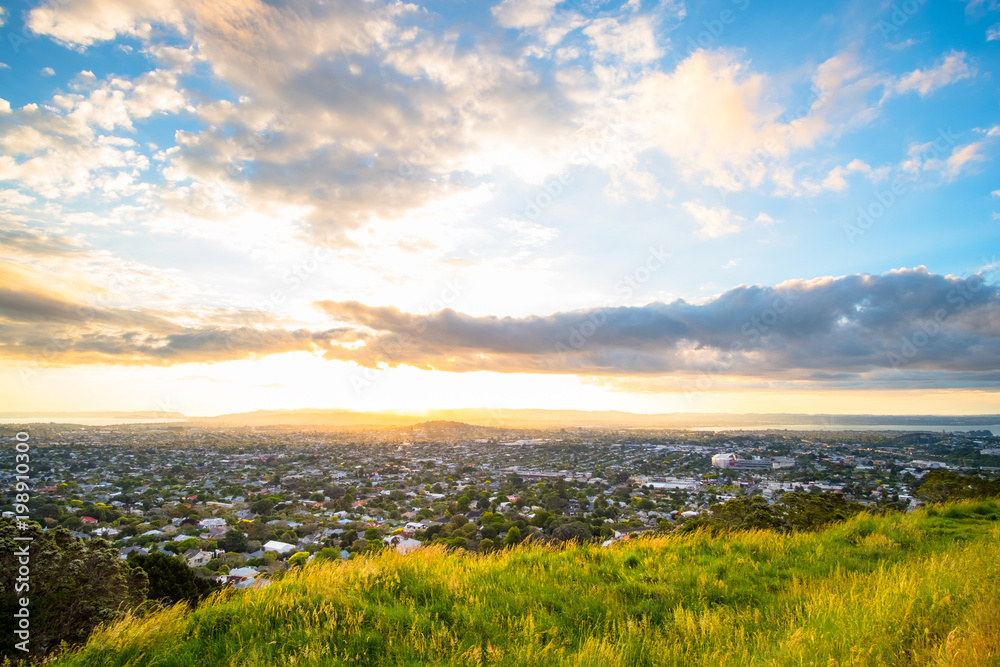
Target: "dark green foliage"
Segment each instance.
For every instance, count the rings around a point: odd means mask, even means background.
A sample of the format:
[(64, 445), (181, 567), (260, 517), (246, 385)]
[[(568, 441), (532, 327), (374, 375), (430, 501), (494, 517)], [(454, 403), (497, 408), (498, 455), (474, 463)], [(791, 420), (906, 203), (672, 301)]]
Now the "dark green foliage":
[(925, 475), (915, 495), (928, 502), (943, 502), (949, 500), (975, 498), (996, 497), (1000, 496), (1000, 480), (985, 480), (977, 475), (971, 476), (962, 476), (948, 470), (932, 470)]
[(219, 542), (219, 547), (227, 552), (234, 552), (239, 553), (247, 551), (247, 537), (241, 531), (235, 530), (229, 530)]
[(148, 577), (149, 585), (147, 595), (148, 599), (170, 604), (185, 600), (194, 607), (209, 594), (220, 588), (219, 584), (212, 580), (198, 577), (192, 569), (179, 558), (160, 553), (144, 555), (133, 554), (129, 556), (128, 563), (143, 570)]
[(581, 542), (587, 542), (591, 540), (592, 534), (590, 527), (586, 524), (580, 521), (559, 525), (553, 532), (553, 538), (562, 541), (569, 541), (573, 540)]
[(682, 530), (708, 529), (712, 531), (765, 529), (786, 530), (817, 530), (831, 523), (843, 521), (865, 509), (861, 504), (847, 501), (840, 493), (807, 493), (795, 492), (785, 494), (772, 506), (761, 496), (735, 498), (711, 507), (711, 517), (702, 517), (685, 523)]
[[(141, 569), (130, 566), (107, 541), (98, 539), (87, 541), (76, 539), (63, 529), (44, 531), (33, 522), (27, 530), (18, 530), (13, 520), (0, 518), (0, 632), (3, 636), (3, 653), (10, 655), (24, 655), (12, 647), (16, 640), (13, 614), (20, 606), (18, 600), (23, 596), (29, 598), (31, 656), (40, 657), (57, 649), (62, 641), (72, 645), (83, 642), (93, 628), (101, 622), (113, 620), (122, 612), (136, 607), (146, 600), (147, 576)], [(29, 544), (30, 589), (18, 591), (15, 587), (20, 564), (15, 553), (24, 544)], [(32, 542), (16, 542), (13, 537), (31, 537)]]

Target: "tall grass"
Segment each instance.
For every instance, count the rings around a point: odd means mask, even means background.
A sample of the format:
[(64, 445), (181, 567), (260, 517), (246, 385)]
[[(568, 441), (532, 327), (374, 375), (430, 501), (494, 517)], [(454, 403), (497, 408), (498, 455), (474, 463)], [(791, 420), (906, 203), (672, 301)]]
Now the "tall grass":
[(181, 606), (100, 628), (80, 651), (63, 656), (58, 665), (93, 667), (219, 665), (253, 667), (280, 665), (555, 665), (577, 666), (674, 665), (854, 665), (1000, 665), (1000, 506), (995, 502), (967, 502), (905, 515), (878, 517), (862, 515), (818, 533), (783, 534), (761, 531), (713, 537), (705, 533), (641, 539), (606, 549), (588, 545), (563, 548), (527, 547), (481, 556), (428, 548), (402, 557), (390, 552), (355, 561), (313, 564), (263, 589), (219, 594), (193, 611)]

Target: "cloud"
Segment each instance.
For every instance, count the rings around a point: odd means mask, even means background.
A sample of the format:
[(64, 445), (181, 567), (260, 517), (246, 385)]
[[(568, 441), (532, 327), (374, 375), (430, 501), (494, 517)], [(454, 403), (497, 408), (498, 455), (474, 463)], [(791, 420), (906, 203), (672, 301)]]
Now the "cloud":
[(975, 76), (975, 71), (966, 61), (967, 53), (958, 51), (952, 51), (944, 57), (938, 65), (925, 70), (917, 69), (901, 77), (895, 85), (895, 91), (900, 94), (911, 92), (916, 92), (924, 96), (946, 85)]
[(634, 15), (628, 19), (623, 21), (616, 18), (604, 17), (595, 20), (583, 29), (583, 33), (592, 41), (597, 59), (609, 58), (625, 65), (648, 64), (663, 56), (663, 51), (657, 43), (655, 32), (656, 17), (652, 15)]
[(55, 70), (50, 67), (45, 67), (40, 70), (40, 74), (45, 77), (50, 77), (55, 75)]
[(155, 366), (249, 358), (292, 351), (310, 351), (332, 360), (351, 361), (367, 367), (406, 365), (429, 370), (552, 373), (622, 377), (667, 376), (679, 387), (705, 376), (753, 382), (808, 382), (844, 377), (860, 383), (870, 376), (901, 387), (916, 373), (937, 386), (973, 386), (1000, 373), (1000, 291), (979, 273), (967, 278), (929, 274), (924, 268), (898, 270), (882, 275), (856, 275), (787, 281), (775, 286), (740, 286), (696, 304), (680, 300), (635, 307), (610, 307), (523, 317), (470, 316), (448, 309), (421, 315), (355, 302), (321, 301), (315, 305), (333, 321), (333, 327), (315, 329), (296, 328), (265, 311), (223, 309), (166, 309), (103, 307), (38, 286), (21, 270), (0, 264), (0, 357), (48, 363), (147, 365)]
[(986, 41), (995, 41), (1000, 40), (1000, 23), (994, 25), (989, 27), (986, 32)]
[(500, 222), (501, 228), (511, 233), (514, 237), (514, 243), (518, 246), (541, 246), (554, 239), (558, 236), (558, 230), (525, 220), (516, 219), (505, 219)]
[(901, 170), (908, 172), (915, 178), (920, 172), (936, 172), (946, 181), (953, 180), (979, 163), (984, 162), (986, 159), (982, 152), (986, 146), (986, 140), (953, 147), (947, 157), (939, 157), (941, 150), (932, 142), (912, 145), (908, 147), (907, 156), (900, 165)]
[(546, 25), (554, 13), (556, 6), (560, 0), (504, 0), (492, 8), (493, 15), (499, 25), (506, 28), (536, 28)]
[(0, 27), (2, 27), (6, 24), (7, 14), (7, 9), (3, 7), (0, 7)]
[(38, 285), (36, 275), (0, 261), (0, 358), (47, 364), (97, 364), (158, 366), (194, 362), (211, 362), (250, 358), (293, 351), (319, 351), (331, 346), (347, 330), (333, 329), (323, 331), (283, 328), (275, 316), (265, 311), (202, 308), (183, 309), (120, 308), (90, 303)]
[(181, 7), (184, 0), (75, 0), (71, 3), (49, 2), (30, 11), (27, 22), (29, 28), (36, 33), (50, 36), (58, 41), (75, 46), (88, 46), (96, 42), (114, 39), (119, 34), (125, 34), (140, 38), (148, 37), (152, 31), (152, 23), (169, 25), (182, 32), (184, 28), (184, 17)]
[(727, 207), (713, 208), (696, 201), (683, 202), (683, 207), (695, 220), (699, 224), (698, 236), (702, 238), (713, 238), (741, 231), (741, 223), (746, 222), (743, 217), (733, 214)]
[(896, 370), (936, 373), (941, 382), (974, 381), (978, 374), (1000, 372), (1000, 292), (979, 274), (966, 278), (934, 275), (921, 268), (876, 275), (861, 275), (786, 282), (773, 287), (740, 286), (703, 303), (675, 302), (559, 313), (522, 318), (471, 317), (448, 309), (420, 317), (387, 307), (371, 307), (355, 302), (322, 302), (318, 305), (336, 321), (360, 329), (359, 345), (333, 346), (325, 355), (370, 366), (383, 363), (441, 370), (631, 375), (668, 374), (688, 378), (708, 374), (765, 380), (807, 380), (815, 374), (886, 374)]
[[(44, 257), (63, 256), (81, 251), (75, 243), (68, 239), (29, 229), (5, 229), (0, 226), (0, 253), (7, 255), (36, 255)], [(23, 195), (10, 190), (0, 190), (0, 203), (8, 196), (19, 203), (30, 203), (33, 199), (22, 200)], [(13, 192), (13, 196), (6, 194)]]

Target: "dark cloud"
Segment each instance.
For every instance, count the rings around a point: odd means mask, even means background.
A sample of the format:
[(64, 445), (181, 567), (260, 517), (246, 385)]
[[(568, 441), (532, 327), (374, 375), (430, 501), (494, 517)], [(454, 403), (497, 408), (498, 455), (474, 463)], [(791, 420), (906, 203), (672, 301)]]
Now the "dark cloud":
[(579, 374), (615, 378), (733, 378), (764, 387), (993, 387), (1000, 376), (1000, 292), (979, 274), (966, 278), (934, 275), (919, 267), (878, 276), (861, 275), (788, 282), (775, 286), (740, 286), (703, 303), (653, 303), (639, 307), (612, 307), (519, 318), (470, 316), (447, 309), (423, 316), (388, 307), (372, 307), (356, 302), (320, 301), (317, 306), (339, 324), (326, 330), (289, 329), (267, 312), (222, 310), (178, 311), (90, 307), (17, 287), (0, 289), (0, 355), (54, 362), (163, 365), (247, 358), (292, 351), (322, 351), (325, 357), (375, 367), (380, 363), (458, 372), (481, 371)]
[(789, 282), (773, 287), (739, 286), (705, 303), (693, 304), (681, 300), (638, 307), (617, 307), (521, 318), (472, 317), (448, 309), (423, 317), (384, 307), (375, 308), (354, 302), (322, 302), (317, 305), (338, 321), (370, 331), (366, 345), (353, 349), (334, 347), (326, 355), (370, 366), (383, 362), (454, 371), (485, 370), (620, 375), (705, 374), (776, 380), (855, 381), (874, 371), (934, 371), (976, 375), (1000, 369), (1000, 301), (996, 287), (977, 274), (967, 278), (934, 275), (919, 267), (878, 276), (862, 275)]
[[(101, 307), (78, 303), (22, 286), (0, 288), (0, 357), (58, 364), (99, 364), (166, 365), (190, 362), (210, 362), (249, 358), (293, 351), (311, 351), (329, 349), (334, 341), (345, 336), (355, 339), (357, 333), (345, 328), (317, 331), (276, 327), (273, 314), (256, 311), (232, 311), (207, 309), (174, 311)], [(197, 322), (194, 326), (181, 324), (180, 319)]]

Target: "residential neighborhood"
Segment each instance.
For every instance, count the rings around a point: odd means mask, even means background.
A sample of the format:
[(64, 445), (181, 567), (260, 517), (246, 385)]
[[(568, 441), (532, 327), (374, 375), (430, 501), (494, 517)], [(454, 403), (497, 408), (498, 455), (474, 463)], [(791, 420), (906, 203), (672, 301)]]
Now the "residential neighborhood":
[[(266, 584), (269, 576), (311, 559), (348, 559), (387, 548), (404, 554), (430, 543), (482, 553), (525, 541), (591, 539), (606, 544), (650, 531), (670, 531), (732, 498), (758, 496), (771, 505), (788, 492), (834, 493), (867, 506), (907, 510), (920, 503), (914, 493), (927, 471), (941, 468), (994, 478), (1000, 470), (999, 439), (990, 433), (876, 432), (830, 433), (594, 429), (511, 430), (445, 422), (432, 422), (404, 428), (331, 430), (278, 427), (207, 428), (175, 425), (80, 426), (32, 425), (32, 517), (48, 529), (62, 526), (81, 539), (106, 539), (118, 548), (122, 558), (159, 552), (178, 555), (197, 575), (239, 588)], [(0, 454), (0, 481), (5, 489), (13, 489), (14, 448), (8, 445)], [(1, 511), (12, 517), (12, 496), (5, 492)], [(5, 429), (2, 441), (12, 445), (14, 428)]]

